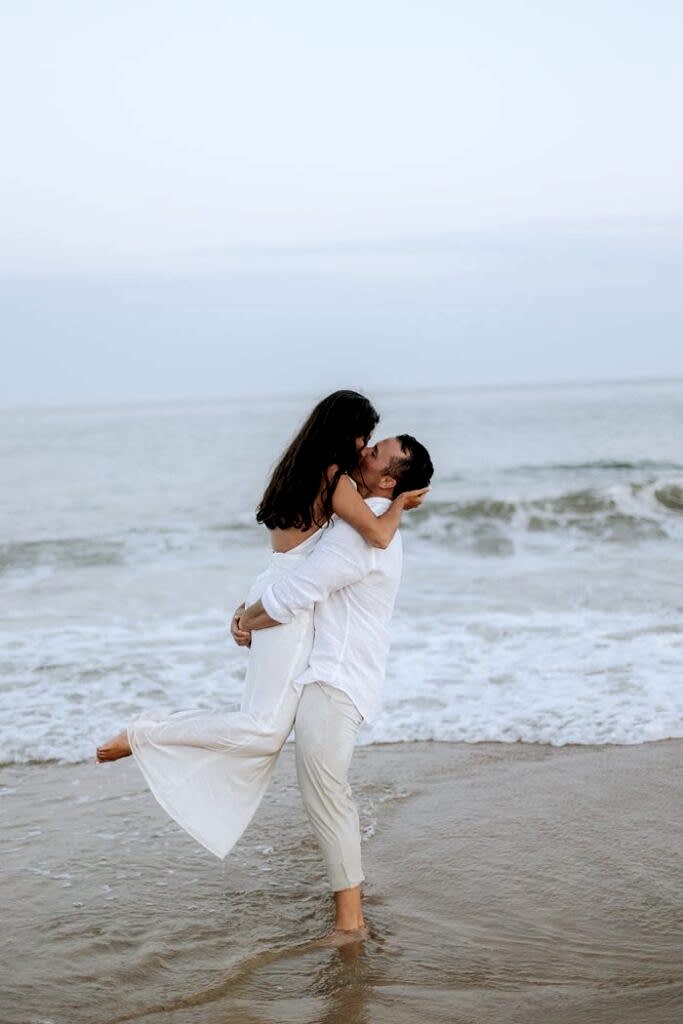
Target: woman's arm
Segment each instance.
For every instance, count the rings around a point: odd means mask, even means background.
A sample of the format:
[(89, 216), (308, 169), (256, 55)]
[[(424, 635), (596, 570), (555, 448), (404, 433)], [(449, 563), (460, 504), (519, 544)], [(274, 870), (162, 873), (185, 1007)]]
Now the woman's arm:
[(404, 509), (418, 507), (428, 488), (403, 493), (394, 499), (390, 507), (380, 516), (376, 516), (363, 499), (348, 476), (342, 475), (339, 479), (332, 498), (332, 510), (342, 519), (355, 529), (372, 546), (385, 549), (389, 546), (399, 526)]

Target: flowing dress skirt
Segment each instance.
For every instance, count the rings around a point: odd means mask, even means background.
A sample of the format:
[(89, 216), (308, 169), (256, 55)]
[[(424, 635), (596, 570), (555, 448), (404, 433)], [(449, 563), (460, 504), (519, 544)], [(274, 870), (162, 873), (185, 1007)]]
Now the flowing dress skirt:
[[(202, 845), (221, 859), (232, 849), (255, 813), (265, 791), (281, 749), (293, 726), (300, 694), (294, 682), (307, 666), (313, 639), (313, 610), (298, 614), (290, 623), (254, 632), (248, 654), (245, 693), (239, 710), (191, 710), (172, 713), (143, 712), (127, 727), (128, 738), (135, 759), (155, 798), (168, 814)], [(320, 531), (287, 553), (272, 553), (269, 567), (253, 582), (246, 604), (254, 603), (277, 577), (288, 572), (311, 552), (320, 535)]]

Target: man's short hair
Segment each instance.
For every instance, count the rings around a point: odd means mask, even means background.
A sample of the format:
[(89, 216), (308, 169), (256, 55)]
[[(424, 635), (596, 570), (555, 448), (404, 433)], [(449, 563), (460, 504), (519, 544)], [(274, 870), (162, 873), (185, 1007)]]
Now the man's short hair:
[(402, 449), (402, 455), (392, 458), (385, 472), (396, 479), (396, 483), (393, 493), (394, 498), (406, 491), (427, 487), (431, 480), (433, 473), (433, 465), (427, 449), (410, 434), (396, 435)]

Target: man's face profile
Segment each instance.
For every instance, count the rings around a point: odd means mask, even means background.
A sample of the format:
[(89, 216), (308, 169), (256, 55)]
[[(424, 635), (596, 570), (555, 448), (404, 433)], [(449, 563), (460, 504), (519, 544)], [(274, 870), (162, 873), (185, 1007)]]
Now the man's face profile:
[(376, 442), (363, 449), (360, 455), (358, 468), (361, 481), (368, 490), (376, 492), (386, 489), (386, 496), (390, 498), (394, 483), (393, 478), (388, 477), (388, 470), (393, 460), (402, 456), (402, 446), (397, 437), (390, 437)]

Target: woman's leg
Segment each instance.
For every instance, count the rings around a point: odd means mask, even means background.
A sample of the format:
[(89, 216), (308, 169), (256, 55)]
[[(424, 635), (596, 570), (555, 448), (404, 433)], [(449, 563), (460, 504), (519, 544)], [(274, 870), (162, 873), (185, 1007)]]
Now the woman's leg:
[(247, 755), (273, 754), (278, 752), (292, 729), (296, 704), (293, 700), (292, 679), (306, 668), (312, 637), (312, 617), (304, 614), (284, 627), (277, 627), (254, 634), (248, 660), (244, 697), (239, 711), (215, 711), (193, 710), (171, 713), (143, 712), (125, 729), (97, 748), (97, 762), (114, 761), (130, 755), (145, 742), (168, 746), (178, 745), (213, 750), (229, 749)]
[(293, 726), (299, 694), (293, 680), (307, 667), (312, 639), (312, 614), (297, 616), (291, 623), (254, 634), (249, 654), (244, 698), (240, 710), (189, 710), (171, 714), (155, 711), (143, 712), (117, 737), (101, 748), (102, 760), (115, 760), (131, 752), (154, 796), (167, 813), (201, 844), (221, 859), (226, 856), (251, 820), (265, 792), (280, 751)]

